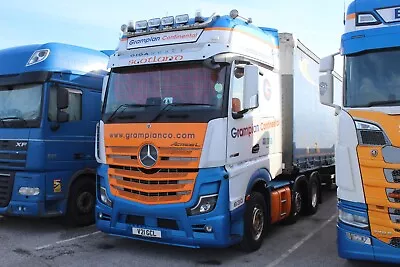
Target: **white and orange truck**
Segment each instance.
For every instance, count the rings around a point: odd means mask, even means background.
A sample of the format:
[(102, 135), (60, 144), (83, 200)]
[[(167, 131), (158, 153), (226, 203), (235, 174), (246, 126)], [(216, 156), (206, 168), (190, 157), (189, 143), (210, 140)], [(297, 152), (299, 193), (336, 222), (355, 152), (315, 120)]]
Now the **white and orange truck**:
[[(320, 104), (318, 91), (319, 58), (291, 34), (253, 25), (250, 19), (242, 18), (235, 9), (229, 15), (202, 17), (200, 13), (191, 19), (187, 14), (134, 22), (122, 26), (123, 33), (118, 48), (109, 61), (110, 74), (104, 79), (102, 117), (98, 125), (96, 149), (98, 161), (96, 223), (98, 229), (113, 235), (159, 243), (191, 247), (225, 247), (239, 243), (245, 251), (254, 251), (260, 247), (269, 225), (279, 222), (294, 222), (300, 214), (312, 214), (317, 211), (321, 198), (321, 184), (334, 178), (336, 126), (333, 122), (335, 109)], [(337, 75), (335, 81), (341, 87), (341, 77)]]
[(400, 69), (397, 59), (400, 59), (400, 1), (356, 0), (349, 5), (345, 23), (345, 32), (342, 37), (340, 53), (344, 60), (343, 107), (331, 103), (334, 95), (332, 87), (333, 77), (330, 72), (334, 69), (334, 54), (322, 59), (320, 65), (321, 75), (320, 84), (321, 102), (338, 110), (338, 139), (336, 149), (336, 180), (338, 188), (338, 199), (339, 217), (337, 228), (338, 252), (341, 257), (354, 260), (367, 260), (400, 263)]

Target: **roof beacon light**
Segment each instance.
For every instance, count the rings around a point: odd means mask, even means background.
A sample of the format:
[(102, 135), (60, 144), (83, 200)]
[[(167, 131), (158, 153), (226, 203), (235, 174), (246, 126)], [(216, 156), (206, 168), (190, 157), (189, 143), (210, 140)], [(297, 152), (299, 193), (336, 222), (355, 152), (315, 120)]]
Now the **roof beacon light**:
[(238, 10), (234, 9), (230, 11), (230, 17), (233, 19), (237, 18), (239, 15), (239, 14)]
[(131, 19), (128, 23), (127, 31), (130, 32), (134, 32), (134, 24), (132, 20)]
[(151, 28), (156, 28), (160, 26), (161, 24), (161, 19), (159, 18), (153, 18), (155, 19), (150, 19), (148, 22), (148, 27)]
[(247, 22), (245, 23), (251, 24), (253, 22), (252, 18), (245, 18), (241, 16), (239, 16), (239, 14), (238, 10), (234, 9), (230, 11), (230, 17), (233, 19), (235, 19), (239, 17), (244, 20)]
[(195, 14), (195, 23), (200, 23), (204, 22), (204, 20), (201, 13), (201, 10), (197, 10)]
[(126, 24), (122, 24), (124, 25), (121, 25), (121, 29), (122, 33), (126, 33), (128, 29), (128, 26)]
[(28, 61), (26, 65), (27, 66), (29, 66), (42, 62), (47, 59), (48, 55), (50, 54), (50, 50), (48, 49), (42, 49), (40, 50), (36, 50), (32, 55)]
[(167, 17), (163, 17), (161, 20), (162, 27), (163, 26), (172, 26), (174, 23), (174, 18), (173, 16), (169, 16)]
[(138, 30), (146, 30), (148, 25), (148, 22), (145, 20), (141, 20), (143, 21), (137, 21), (135, 24), (135, 29)]
[(179, 15), (175, 17), (175, 20), (176, 24), (184, 24), (188, 23), (189, 19), (189, 15), (187, 14), (181, 14), (183, 15)]

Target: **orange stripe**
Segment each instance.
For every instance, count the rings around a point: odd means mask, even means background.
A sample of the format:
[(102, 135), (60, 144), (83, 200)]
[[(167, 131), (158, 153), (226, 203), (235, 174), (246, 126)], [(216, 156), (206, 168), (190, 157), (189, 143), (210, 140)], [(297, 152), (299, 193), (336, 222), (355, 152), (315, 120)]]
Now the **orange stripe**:
[(354, 13), (350, 14), (348, 14), (346, 18), (347, 20), (351, 20), (356, 18), (356, 14)]

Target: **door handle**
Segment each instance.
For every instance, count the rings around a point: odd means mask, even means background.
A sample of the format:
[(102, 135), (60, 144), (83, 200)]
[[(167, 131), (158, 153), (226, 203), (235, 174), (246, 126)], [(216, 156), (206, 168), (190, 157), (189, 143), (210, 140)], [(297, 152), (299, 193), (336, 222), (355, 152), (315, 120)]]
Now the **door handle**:
[(81, 159), (85, 156), (84, 155), (83, 153), (74, 153), (74, 159)]
[(258, 153), (260, 148), (259, 144), (256, 144), (256, 145), (252, 147), (252, 153), (254, 154)]

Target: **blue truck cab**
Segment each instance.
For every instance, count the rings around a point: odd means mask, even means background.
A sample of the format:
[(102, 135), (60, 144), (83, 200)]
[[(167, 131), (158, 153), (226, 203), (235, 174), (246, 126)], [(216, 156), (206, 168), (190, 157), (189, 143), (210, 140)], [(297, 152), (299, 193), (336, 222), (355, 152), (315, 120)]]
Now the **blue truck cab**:
[(21, 46), (0, 50), (0, 214), (5, 216), (44, 217), (66, 216), (66, 221), (73, 225), (86, 225), (94, 223), (94, 211), (96, 199), (95, 183), (97, 163), (95, 157), (95, 138), (96, 124), (100, 117), (102, 80), (105, 74), (110, 51), (98, 51), (62, 43), (48, 43), (44, 44)]

